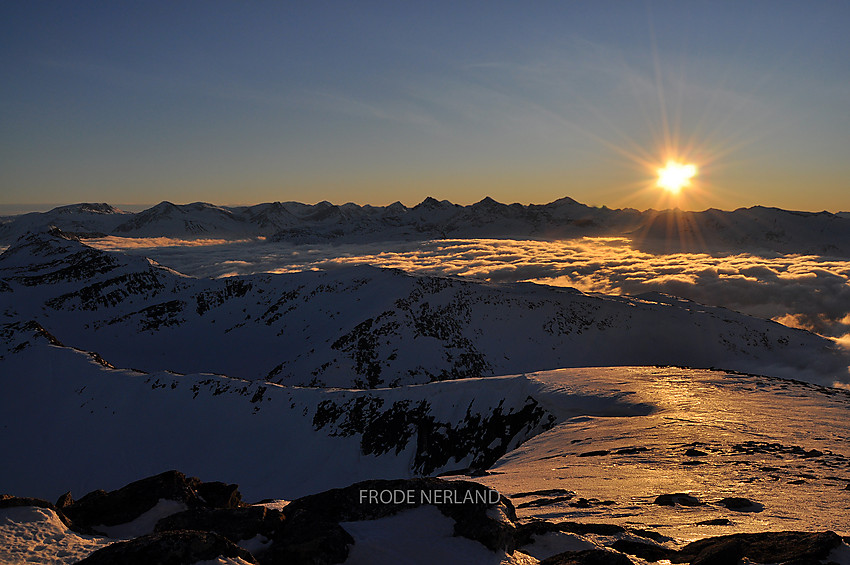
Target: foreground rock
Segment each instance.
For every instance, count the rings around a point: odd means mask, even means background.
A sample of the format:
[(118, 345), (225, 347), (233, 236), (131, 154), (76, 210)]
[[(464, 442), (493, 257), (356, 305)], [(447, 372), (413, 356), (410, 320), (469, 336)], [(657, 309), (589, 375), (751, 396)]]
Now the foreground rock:
[[(297, 499), (285, 507), (286, 524), (281, 534), (263, 557), (263, 563), (340, 563), (348, 556), (348, 546), (354, 543), (353, 539), (339, 523), (380, 519), (427, 504), (433, 504), (444, 515), (455, 520), (454, 534), (479, 542), (492, 551), (513, 552), (515, 544), (515, 509), (508, 499), (477, 483), (465, 481), (445, 481), (434, 478), (371, 480)], [(393, 499), (390, 503), (385, 502), (391, 495)]]
[(671, 494), (666, 494), (660, 495), (654, 500), (654, 504), (658, 505), (667, 506), (681, 505), (682, 506), (698, 506), (704, 504), (699, 499), (687, 493), (673, 493)]
[(256, 560), (251, 553), (237, 546), (222, 536), (211, 532), (189, 531), (172, 531), (146, 535), (127, 541), (115, 543), (99, 550), (79, 562), (80, 565), (113, 565), (119, 563), (123, 565), (188, 564), (200, 561), (208, 561), (222, 557), (229, 558), (240, 558), (248, 563), (257, 564)]
[[(155, 513), (151, 530), (128, 541), (117, 542), (95, 551), (81, 562), (85, 565), (115, 563), (129, 564), (178, 564), (217, 560), (264, 565), (315, 565), (345, 562), (356, 542), (349, 530), (352, 522), (376, 521), (423, 506), (432, 506), (453, 523), (451, 535), (475, 541), (495, 557), (515, 554), (516, 550), (533, 555), (545, 565), (631, 564), (629, 556), (649, 562), (665, 561), (695, 565), (736, 565), (741, 562), (820, 565), (843, 541), (835, 532), (774, 532), (730, 535), (701, 539), (676, 550), (671, 539), (651, 531), (602, 523), (532, 521), (519, 524), (511, 501), (479, 483), (428, 478), (366, 481), (297, 499), (280, 510), (243, 503), (236, 485), (203, 482), (174, 470), (130, 484), (113, 492), (96, 491), (75, 502), (70, 495), (63, 495), (56, 505), (40, 500), (0, 495), (0, 507), (35, 506), (53, 510), (68, 527), (77, 529), (110, 523), (121, 524), (150, 512), (161, 500), (179, 501), (184, 510), (161, 516)], [(403, 555), (424, 550), (394, 540), (377, 537)], [(445, 540), (445, 533), (429, 538), (433, 524), (421, 523), (422, 539)], [(683, 492), (663, 497), (665, 503), (682, 504)], [(541, 491), (514, 496), (563, 494), (559, 492)], [(744, 506), (744, 499), (727, 500), (730, 506)], [(359, 540), (372, 541), (360, 533)]]
[(45, 508), (53, 511), (64, 525), (70, 529), (82, 533), (92, 533), (81, 526), (75, 524), (55, 505), (47, 501), (41, 499), (26, 497), (21, 497), (5, 494), (0, 494), (0, 509), (6, 508), (23, 507), (34, 507)]
[(159, 520), (156, 524), (155, 531), (160, 532), (186, 530), (213, 531), (236, 544), (249, 540), (259, 539), (269, 540), (277, 536), (284, 524), (284, 516), (280, 511), (269, 509), (262, 506), (251, 506), (242, 508), (196, 508), (171, 515)]
[(709, 538), (690, 543), (681, 549), (670, 561), (678, 563), (688, 562), (692, 565), (722, 565), (726, 563), (734, 564), (744, 558), (756, 563), (793, 563), (797, 565), (820, 564), (822, 559), (826, 559), (833, 549), (842, 544), (842, 538), (833, 532), (822, 532), (816, 533), (788, 531), (745, 534), (737, 534)]
[(730, 510), (742, 512), (761, 512), (765, 507), (761, 504), (742, 497), (727, 497), (717, 502), (717, 504), (725, 507)]
[(172, 470), (131, 483), (117, 490), (109, 492), (102, 490), (93, 491), (75, 502), (68, 492), (59, 499), (57, 507), (78, 526), (96, 530), (98, 526), (114, 526), (131, 522), (152, 509), (162, 500), (174, 501), (183, 504), (188, 508), (236, 508), (243, 505), (237, 486), (218, 482), (203, 483), (199, 478), (188, 477), (182, 473)]

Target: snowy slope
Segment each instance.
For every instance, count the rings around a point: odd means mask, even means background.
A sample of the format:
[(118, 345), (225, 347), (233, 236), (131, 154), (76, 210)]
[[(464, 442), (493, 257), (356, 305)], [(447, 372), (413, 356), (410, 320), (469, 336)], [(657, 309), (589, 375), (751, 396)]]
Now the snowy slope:
[(366, 267), (277, 275), (258, 275), (214, 280), (189, 278), (142, 258), (95, 250), (56, 232), (29, 235), (0, 255), (0, 311), (8, 322), (37, 321), (65, 344), (101, 354), (117, 366), (151, 371), (212, 372), (251, 380), (260, 379), (298, 386), (380, 387), (579, 366), (640, 365), (672, 365), (721, 368), (806, 379), (829, 384), (847, 380), (848, 355), (828, 340), (775, 323), (659, 294), (633, 298), (586, 295), (572, 289), (525, 284), (502, 285), (424, 276)]
[(101, 357), (63, 346), (35, 323), (0, 326), (0, 365), (3, 393), (0, 397), (0, 450), (12, 464), (0, 466), (0, 483), (6, 492), (53, 500), (70, 488), (77, 497), (96, 488), (113, 489), (138, 478), (175, 468), (194, 474), (238, 483), (247, 500), (273, 497), (288, 499), (369, 478), (393, 478), (471, 468), (485, 468), (524, 440), (576, 414), (621, 415), (646, 413), (648, 408), (612, 391), (578, 393), (552, 391), (522, 376), (474, 379), (370, 391), (305, 389), (204, 374), (180, 375), (165, 372), (148, 374), (113, 368)]

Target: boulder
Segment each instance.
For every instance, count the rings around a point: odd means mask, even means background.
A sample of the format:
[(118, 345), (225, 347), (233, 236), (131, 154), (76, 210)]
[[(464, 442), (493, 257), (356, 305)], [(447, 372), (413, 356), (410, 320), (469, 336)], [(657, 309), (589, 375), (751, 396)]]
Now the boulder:
[(79, 565), (113, 565), (119, 563), (123, 565), (178, 565), (195, 563), (199, 561), (210, 561), (221, 557), (230, 558), (240, 558), (248, 563), (257, 564), (256, 560), (251, 553), (237, 546), (224, 537), (211, 532), (181, 530), (155, 533), (122, 542), (118, 542), (97, 550), (79, 563)]
[(660, 495), (652, 502), (657, 505), (673, 506), (677, 504), (683, 506), (698, 506), (704, 504), (695, 497), (687, 493), (674, 493), (670, 494), (666, 494)]
[(222, 482), (214, 481), (212, 482), (202, 482), (196, 485), (196, 493), (205, 504), (212, 508), (238, 508), (245, 505), (242, 501), (241, 495), (236, 484), (229, 484)]
[(716, 525), (730, 525), (732, 524), (730, 520), (726, 518), (717, 518), (701, 521), (696, 523), (697, 526), (704, 525), (709, 525), (707, 526)]
[(742, 497), (726, 497), (716, 503), (730, 510), (742, 512), (761, 512), (765, 507), (761, 504)]

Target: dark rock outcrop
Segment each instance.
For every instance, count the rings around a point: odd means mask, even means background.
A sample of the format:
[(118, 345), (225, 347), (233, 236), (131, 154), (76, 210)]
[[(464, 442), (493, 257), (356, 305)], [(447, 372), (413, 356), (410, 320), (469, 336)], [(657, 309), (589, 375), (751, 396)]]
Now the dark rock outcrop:
[(183, 502), (188, 508), (201, 507), (220, 507), (231, 508), (241, 506), (241, 498), (235, 485), (224, 485), (224, 483), (203, 483), (200, 479), (189, 477), (177, 471), (168, 471), (157, 475), (136, 481), (114, 491), (109, 492), (98, 490), (87, 494), (77, 501), (67, 502), (71, 495), (63, 495), (66, 504), (63, 508), (63, 512), (76, 523), (90, 528), (97, 525), (111, 526), (130, 522), (151, 509), (162, 499)]
[(43, 508), (51, 510), (56, 513), (65, 526), (80, 533), (92, 533), (88, 529), (74, 524), (57, 506), (47, 501), (41, 499), (26, 497), (19, 497), (7, 494), (0, 494), (0, 509), (4, 508), (19, 507), (26, 507), (26, 506)]
[(155, 526), (155, 532), (186, 530), (209, 531), (223, 536), (234, 543), (254, 538), (259, 535), (269, 539), (276, 537), (284, 525), (284, 518), (282, 512), (260, 506), (250, 506), (241, 508), (195, 508), (160, 519)]
[(608, 450), (595, 450), (591, 451), (585, 452), (578, 454), (578, 457), (584, 457), (603, 456), (607, 455), (611, 452)]
[[(719, 536), (695, 541), (677, 550), (663, 545), (671, 539), (654, 532), (605, 523), (553, 522), (534, 520), (520, 525), (511, 501), (479, 483), (425, 478), (366, 481), (297, 499), (280, 511), (242, 503), (237, 486), (218, 482), (206, 483), (173, 470), (129, 484), (113, 492), (96, 491), (75, 502), (69, 492), (60, 497), (56, 506), (44, 500), (0, 495), (0, 508), (23, 506), (45, 507), (55, 512), (69, 528), (92, 535), (91, 525), (126, 523), (153, 507), (161, 499), (178, 500), (190, 509), (159, 519), (154, 533), (101, 548), (79, 563), (83, 565), (113, 564), (179, 564), (230, 557), (261, 565), (326, 565), (345, 562), (355, 541), (342, 523), (384, 518), (425, 505), (432, 505), (454, 522), (454, 535), (477, 541), (493, 552), (511, 552), (535, 544), (535, 537), (557, 532), (616, 537), (609, 549), (563, 552), (540, 561), (542, 565), (629, 565), (627, 554), (651, 562), (662, 560), (693, 565), (736, 565), (741, 562), (819, 565), (843, 540), (833, 532), (773, 532)], [(678, 493), (659, 496), (656, 504), (704, 504), (688, 494)], [(519, 498), (542, 495), (573, 496), (571, 491), (555, 489), (515, 494)], [(728, 498), (719, 502), (731, 507), (747, 508), (758, 503), (742, 498)], [(702, 525), (729, 525), (729, 520), (722, 518), (698, 523)], [(238, 546), (250, 539), (254, 554)]]
[(143, 536), (127, 541), (114, 543), (98, 550), (78, 563), (82, 565), (113, 565), (119, 563), (123, 565), (147, 565), (156, 564), (169, 565), (188, 564), (223, 557), (240, 558), (249, 563), (256, 564), (256, 560), (251, 553), (237, 546), (224, 537), (211, 532), (181, 530), (155, 533)]
[(636, 556), (647, 561), (654, 562), (663, 559), (669, 559), (671, 555), (676, 552), (660, 545), (625, 539), (618, 539), (609, 546), (623, 553)]
[(729, 535), (703, 539), (691, 543), (680, 549), (677, 555), (671, 557), (671, 562), (710, 565), (736, 564), (740, 559), (745, 558), (757, 563), (793, 563), (797, 565), (819, 564), (831, 551), (842, 543), (842, 538), (833, 532), (805, 532), (787, 531)]
[(295, 521), (286, 527), (285, 531), (277, 537), (268, 549), (261, 554), (262, 564), (272, 565), (282, 563), (289, 565), (320, 565), (342, 563), (347, 559), (350, 545), (354, 544), (354, 539), (337, 523), (330, 521)]
[(196, 484), (195, 489), (197, 495), (204, 503), (213, 508), (238, 508), (244, 505), (237, 485), (216, 481), (211, 482), (201, 482)]
[(516, 528), (516, 546), (521, 547), (529, 544), (533, 542), (533, 536), (538, 536), (554, 532), (567, 532), (582, 535), (588, 534), (605, 535), (613, 535), (622, 534), (628, 531), (623, 527), (615, 524), (593, 523), (582, 523), (566, 521), (556, 523), (543, 520), (533, 520), (533, 521), (518, 525)]
[(726, 518), (715, 518), (717, 519), (712, 519), (701, 521), (696, 523), (696, 525), (730, 525), (732, 524), (730, 520)]
[[(508, 499), (478, 483), (463, 481), (445, 481), (434, 478), (415, 478), (409, 479), (364, 481), (341, 489), (334, 489), (295, 500), (283, 510), (287, 520), (287, 530), (297, 527), (301, 523), (338, 523), (344, 521), (371, 520), (390, 516), (404, 510), (431, 503), (445, 515), (455, 520), (455, 535), (466, 537), (480, 542), (492, 550), (513, 550), (514, 527), (511, 523), (499, 521), (489, 516), (487, 510), (498, 506), (510, 522), (517, 520), (514, 507)], [(379, 500), (369, 498), (369, 492), (396, 492), (405, 493), (403, 503), (384, 503)]]
[(540, 565), (632, 565), (632, 561), (624, 555), (610, 551), (593, 549), (595, 550), (573, 551), (561, 553), (540, 561)]
[(70, 490), (60, 496), (57, 500), (56, 507), (60, 508), (64, 508), (70, 506), (75, 502), (72, 496)]

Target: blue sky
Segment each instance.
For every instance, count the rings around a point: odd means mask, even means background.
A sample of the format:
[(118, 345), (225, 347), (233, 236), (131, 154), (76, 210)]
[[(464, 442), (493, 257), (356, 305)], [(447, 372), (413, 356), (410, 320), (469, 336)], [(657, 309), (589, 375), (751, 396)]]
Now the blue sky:
[[(850, 210), (850, 40), (850, 2), (288, 2), (3, 2), (0, 11), (0, 204), (96, 201), (139, 203), (208, 201), (224, 205), (280, 200), (415, 204), (429, 195), (467, 204), (488, 195), (504, 202), (543, 203), (568, 195), (585, 203), (615, 207), (733, 208), (758, 204), (805, 210)], [(698, 165), (700, 173), (677, 199), (654, 186), (655, 172), (670, 156)]]

